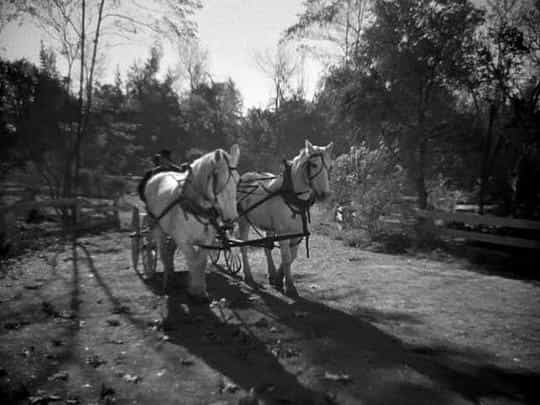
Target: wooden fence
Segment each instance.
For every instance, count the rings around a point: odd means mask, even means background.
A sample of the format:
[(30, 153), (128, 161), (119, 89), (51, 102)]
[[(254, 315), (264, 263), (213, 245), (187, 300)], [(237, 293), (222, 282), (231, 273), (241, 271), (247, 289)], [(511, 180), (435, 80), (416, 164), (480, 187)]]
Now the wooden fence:
[[(76, 220), (74, 226), (69, 227), (68, 231), (80, 231), (93, 229), (104, 226), (109, 226), (113, 228), (119, 228), (121, 223), (120, 218), (120, 212), (126, 206), (120, 206), (117, 200), (113, 200), (102, 202), (93, 202), (88, 199), (79, 197), (75, 198), (66, 198), (51, 200), (27, 201), (14, 203), (9, 205), (0, 206), (0, 233), (8, 235), (15, 231), (16, 221), (16, 217), (27, 214), (31, 210), (35, 209), (39, 210), (50, 209), (71, 209), (75, 211), (75, 216)], [(104, 218), (91, 218), (97, 214), (104, 214)], [(82, 221), (84, 214), (91, 215), (88, 220)]]
[[(441, 235), (454, 239), (479, 241), (494, 244), (523, 248), (540, 249), (540, 221), (537, 221), (487, 215), (482, 215), (458, 212), (449, 213), (451, 212), (417, 210), (417, 214), (418, 218), (431, 221)], [(505, 233), (516, 233), (527, 234), (527, 236), (504, 235), (505, 231), (511, 231)], [(456, 224), (462, 229), (456, 229), (451, 226)]]

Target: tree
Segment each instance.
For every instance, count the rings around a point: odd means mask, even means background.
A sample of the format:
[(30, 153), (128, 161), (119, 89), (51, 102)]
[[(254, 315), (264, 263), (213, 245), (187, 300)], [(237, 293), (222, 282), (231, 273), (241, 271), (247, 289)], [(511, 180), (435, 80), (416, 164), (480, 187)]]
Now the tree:
[(284, 41), (299, 40), (303, 47), (320, 57), (333, 53), (337, 49), (344, 64), (348, 64), (353, 56), (358, 52), (361, 42), (363, 32), (369, 21), (370, 0), (306, 0), (304, 4), (304, 12), (298, 17), (298, 22), (287, 29), (284, 35)]
[(238, 138), (238, 134), (241, 116), (242, 102), (241, 95), (233, 81), (230, 79), (224, 82), (202, 83), (181, 101), (181, 112), (183, 128), (189, 139), (187, 149), (195, 148), (207, 151), (216, 148), (229, 146)]
[(538, 101), (540, 94), (540, 78), (537, 73), (540, 69), (540, 60), (538, 56), (540, 49), (540, 2), (495, 0), (489, 2), (489, 10), (486, 23), (478, 39), (476, 56), (470, 62), (474, 68), (468, 84), (478, 115), (485, 118), (485, 125), (480, 181), (479, 206), (482, 213), (489, 189), (501, 189), (499, 193), (507, 202), (507, 211), (511, 210), (512, 191), (510, 187), (511, 178), (521, 173), (526, 176), (519, 168), (520, 162), (530, 160), (539, 142), (535, 115), (538, 111)]
[(202, 47), (197, 38), (192, 38), (180, 43), (178, 47), (178, 51), (180, 59), (177, 69), (179, 76), (188, 82), (190, 91), (192, 92), (200, 85), (207, 82), (210, 78), (208, 71), (208, 51)]
[(418, 196), (420, 208), (425, 208), (427, 204), (426, 175), (430, 144), (438, 137), (448, 132), (449, 126), (448, 117), (452, 116), (455, 101), (454, 90), (459, 87), (461, 80), (469, 75), (465, 61), (473, 49), (475, 31), (482, 18), (482, 13), (465, 0), (452, 1), (446, 0), (402, 0), (391, 2), (376, 0), (373, 5), (375, 21), (365, 32), (364, 45), (355, 56), (354, 69), (343, 72), (352, 79), (345, 80), (342, 102), (346, 109), (358, 121), (370, 126), (376, 125), (380, 133), (390, 145), (396, 142)]
[(201, 6), (198, 0), (182, 0), (174, 2), (166, 0), (155, 0), (142, 6), (138, 2), (95, 0), (80, 0), (62, 1), (54, 0), (36, 1), (29, 0), (17, 2), (17, 10), (27, 16), (46, 32), (58, 47), (61, 55), (66, 59), (67, 67), (66, 83), (74, 90), (72, 74), (74, 67), (78, 62), (78, 84), (79, 115), (76, 121), (76, 131), (67, 133), (67, 145), (71, 152), (66, 156), (63, 185), (63, 195), (70, 196), (79, 173), (81, 154), (81, 146), (86, 136), (90, 120), (94, 87), (94, 76), (98, 55), (103, 48), (103, 40), (113, 41), (119, 39), (136, 39), (141, 32), (145, 32), (176, 39), (195, 35), (195, 25), (189, 18), (195, 10)]
[(54, 54), (42, 47), (40, 68), (24, 60), (12, 62), (0, 60), (0, 84), (2, 97), (0, 97), (2, 162), (6, 171), (14, 167), (24, 168), (29, 164), (36, 168), (35, 172), (43, 179), (49, 190), (52, 197), (59, 197), (62, 191), (63, 163), (70, 151), (66, 142), (66, 136), (72, 129), (71, 123), (77, 118), (77, 100), (68, 92), (58, 76), (54, 63)]
[(292, 79), (298, 68), (298, 64), (285, 45), (280, 44), (274, 53), (267, 49), (264, 53), (255, 53), (255, 62), (259, 69), (273, 82), (274, 92), (273, 103), (276, 112), (282, 101), (293, 93), (292, 83)]
[(128, 121), (136, 126), (134, 133), (135, 155), (130, 163), (130, 169), (143, 169), (145, 161), (152, 155), (162, 149), (185, 150), (187, 140), (181, 125), (181, 111), (178, 96), (174, 90), (175, 77), (169, 74), (161, 81), (157, 76), (160, 67), (161, 51), (158, 47), (152, 47), (148, 58), (141, 67), (135, 62), (128, 71), (126, 83), (127, 111)]

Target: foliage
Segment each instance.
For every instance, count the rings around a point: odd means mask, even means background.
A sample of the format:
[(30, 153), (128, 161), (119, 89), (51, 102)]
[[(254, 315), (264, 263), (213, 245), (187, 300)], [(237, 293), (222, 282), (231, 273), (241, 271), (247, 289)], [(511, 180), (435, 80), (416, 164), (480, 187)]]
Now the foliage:
[(0, 60), (0, 82), (2, 96), (0, 106), (2, 127), (1, 142), (3, 173), (14, 167), (25, 167), (29, 162), (43, 178), (53, 195), (58, 196), (62, 187), (65, 156), (69, 152), (68, 147), (72, 139), (73, 124), (77, 116), (77, 102), (68, 92), (54, 70), (54, 66), (43, 63), (41, 69), (24, 60), (13, 62)]
[(380, 224), (380, 217), (393, 211), (393, 207), (399, 202), (405, 187), (405, 174), (403, 170), (396, 162), (394, 153), (382, 143), (377, 149), (370, 149), (365, 146), (351, 148), (349, 153), (341, 155), (336, 159), (332, 187), (338, 204), (350, 205), (356, 214), (352, 225), (358, 227), (367, 229), (369, 236), (375, 239), (382, 231)]
[(345, 65), (348, 64), (361, 45), (363, 29), (370, 19), (369, 0), (306, 0), (304, 4), (304, 10), (299, 16), (298, 21), (286, 30), (284, 38), (289, 41), (300, 41), (301, 47), (322, 58), (329, 56), (337, 50)]

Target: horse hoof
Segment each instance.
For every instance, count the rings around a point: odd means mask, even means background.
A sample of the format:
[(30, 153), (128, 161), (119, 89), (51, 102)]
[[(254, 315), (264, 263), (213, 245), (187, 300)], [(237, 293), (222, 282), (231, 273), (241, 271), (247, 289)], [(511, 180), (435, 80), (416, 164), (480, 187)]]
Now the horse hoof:
[(248, 286), (255, 287), (257, 286), (257, 284), (252, 277), (248, 277), (247, 279), (245, 276), (244, 281)]
[(294, 286), (286, 286), (285, 290), (284, 292), (287, 297), (292, 298), (298, 298), (299, 296), (298, 292)]
[(198, 305), (202, 305), (209, 304), (210, 300), (207, 294), (193, 294), (187, 293), (188, 297), (192, 303)]

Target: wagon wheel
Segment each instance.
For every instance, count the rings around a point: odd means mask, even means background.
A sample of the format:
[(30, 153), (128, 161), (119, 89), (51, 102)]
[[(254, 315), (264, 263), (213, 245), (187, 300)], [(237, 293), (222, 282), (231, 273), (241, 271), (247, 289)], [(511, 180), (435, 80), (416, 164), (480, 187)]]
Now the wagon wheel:
[(224, 249), (224, 255), (226, 267), (229, 273), (233, 274), (233, 275), (238, 273), (241, 269), (242, 267), (242, 263), (241, 258), (238, 252), (230, 249), (226, 249), (225, 251)]
[(141, 234), (139, 212), (138, 208), (133, 207), (132, 214), (131, 226), (132, 232), (130, 235), (131, 241), (131, 257), (132, 265), (135, 271), (137, 271), (142, 234)]
[(221, 250), (219, 249), (209, 249), (208, 251), (208, 255), (212, 264), (215, 266), (216, 266), (219, 261), (221, 254)]
[(145, 276), (150, 276), (154, 275), (156, 270), (158, 253), (157, 252), (157, 246), (156, 242), (152, 239), (152, 230), (149, 221), (149, 217), (145, 215), (142, 222), (143, 223), (142, 240), (141, 252), (143, 268)]
[(157, 248), (156, 244), (152, 241), (146, 240), (143, 245), (141, 250), (142, 262), (145, 276), (151, 276), (155, 273), (157, 265)]

